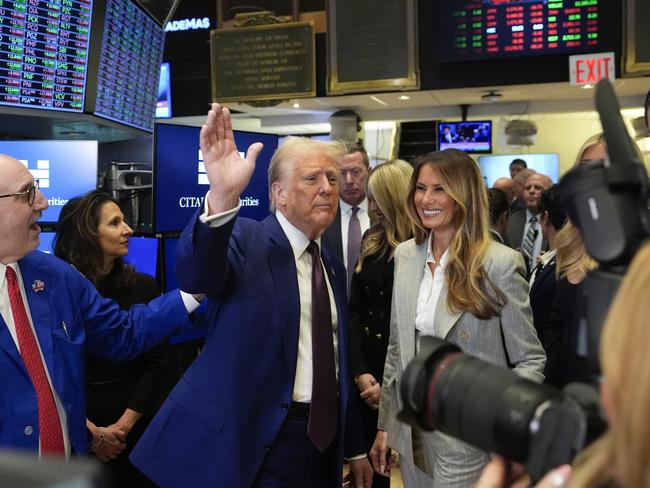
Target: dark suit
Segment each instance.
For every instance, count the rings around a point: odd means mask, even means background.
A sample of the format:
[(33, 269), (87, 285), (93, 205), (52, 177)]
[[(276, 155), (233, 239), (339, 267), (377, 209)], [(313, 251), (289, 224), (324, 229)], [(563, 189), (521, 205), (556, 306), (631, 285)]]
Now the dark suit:
[[(520, 251), (522, 245), (526, 223), (526, 219), (527, 213), (525, 207), (523, 210), (513, 213), (510, 217), (506, 231), (506, 235), (505, 238), (507, 245), (516, 250)], [(544, 251), (548, 249), (548, 241), (542, 237), (541, 251)], [(529, 268), (529, 264), (526, 259), (524, 259), (527, 269), (528, 276), (532, 270)]]
[(335, 219), (325, 232), (321, 237), (321, 242), (324, 247), (326, 247), (339, 262), (343, 263), (343, 248), (341, 226), (341, 207), (339, 205)]
[[(184, 289), (205, 291), (209, 298), (205, 346), (163, 405), (131, 455), (131, 459), (145, 474), (164, 487), (204, 486), (251, 487), (269, 452), (273, 454), (279, 431), (284, 431), (292, 398), (298, 353), (300, 302), (295, 259), (290, 243), (274, 214), (259, 222), (239, 217), (219, 227), (210, 228), (195, 217), (185, 229), (178, 244), (176, 270), (179, 283)], [(335, 299), (338, 319), (339, 415), (338, 436), (333, 445), (334, 453), (330, 474), (333, 486), (340, 486), (345, 428), (351, 390), (356, 394), (356, 387), (351, 380), (348, 354), (345, 270), (323, 247), (322, 257)], [(346, 453), (350, 455), (365, 452), (357, 418), (349, 424), (359, 432), (346, 437)], [(291, 464), (278, 469), (301, 469)]]
[(546, 329), (554, 299), (556, 291), (556, 259), (555, 255), (546, 265), (537, 272), (529, 293), (531, 307), (533, 312), (533, 322), (539, 338), (548, 356), (550, 355), (548, 335)]
[[(35, 251), (18, 261), (35, 331), (53, 386), (66, 412), (68, 435), (72, 451), (81, 456), (88, 452), (90, 442), (86, 422), (86, 400), (84, 380), (84, 365), (86, 352), (105, 359), (125, 360), (129, 359), (156, 345), (172, 333), (178, 332), (181, 326), (190, 326), (188, 315), (177, 290), (151, 302), (146, 306), (137, 304), (127, 312), (121, 311), (116, 302), (102, 298), (93, 285), (69, 264), (51, 255)], [(0, 410), (0, 447), (39, 452), (38, 411), (34, 389), (17, 347), (4, 321), (0, 318), (0, 398), (5, 399)], [(43, 288), (34, 287), (39, 281)]]

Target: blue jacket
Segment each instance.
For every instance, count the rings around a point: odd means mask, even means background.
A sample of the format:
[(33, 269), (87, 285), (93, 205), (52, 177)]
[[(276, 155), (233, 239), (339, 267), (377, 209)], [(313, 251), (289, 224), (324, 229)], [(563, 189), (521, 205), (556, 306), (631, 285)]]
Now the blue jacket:
[[(84, 363), (86, 353), (105, 359), (122, 360), (131, 358), (156, 345), (182, 326), (191, 324), (178, 291), (172, 292), (151, 302), (148, 306), (136, 305), (128, 312), (122, 311), (114, 301), (102, 298), (92, 284), (69, 264), (50, 255), (35, 251), (18, 261), (31, 314), (38, 339), (53, 385), (67, 415), (67, 427), (72, 451), (79, 455), (87, 454), (89, 446), (89, 434), (85, 425), (86, 411)], [(39, 438), (37, 402), (32, 383), (8, 328), (0, 316), (0, 448), (39, 451)]]
[[(177, 247), (176, 268), (177, 278), (183, 289), (208, 292), (209, 304), (205, 346), (153, 420), (131, 455), (134, 465), (163, 487), (208, 486), (248, 487), (252, 484), (264, 458), (286, 417), (292, 398), (298, 347), (300, 309), (295, 260), (290, 244), (275, 216), (271, 215), (261, 222), (238, 218), (219, 228), (210, 228), (195, 218), (185, 230)], [(347, 454), (366, 452), (359, 422), (356, 418), (346, 427), (346, 414), (358, 395), (349, 402), (351, 386), (346, 311), (345, 269), (323, 249), (322, 256), (335, 297), (338, 317), (339, 391), (339, 419), (338, 452), (342, 461), (344, 436)]]

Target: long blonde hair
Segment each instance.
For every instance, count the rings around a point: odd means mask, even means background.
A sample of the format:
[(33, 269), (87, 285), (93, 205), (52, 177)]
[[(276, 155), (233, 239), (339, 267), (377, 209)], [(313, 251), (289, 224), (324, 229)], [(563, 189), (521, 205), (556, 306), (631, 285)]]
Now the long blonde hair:
[(384, 216), (383, 221), (375, 223), (367, 232), (362, 244), (361, 255), (355, 271), (360, 272), (366, 259), (372, 256), (379, 259), (391, 251), (400, 243), (411, 238), (414, 233), (413, 222), (409, 219), (405, 202), (413, 169), (410, 164), (403, 160), (393, 159), (374, 168), (368, 179), (366, 192), (367, 196), (373, 200)]
[(501, 307), (505, 302), (505, 295), (489, 282), (483, 264), (492, 241), (489, 232), (489, 217), (487, 189), (476, 162), (465, 153), (451, 149), (442, 151), (433, 152), (419, 158), (416, 163), (410, 185), (407, 202), (409, 214), (416, 227), (415, 241), (419, 244), (424, 242), (429, 233), (421, 221), (414, 203), (414, 196), (420, 169), (425, 165), (430, 166), (438, 175), (443, 189), (456, 203), (452, 223), (455, 230), (449, 248), (449, 259), (445, 269), (445, 279), (448, 290), (447, 305), (450, 311), (471, 313), (479, 319), (487, 319), (499, 315)]
[(597, 268), (598, 264), (588, 253), (583, 238), (578, 229), (569, 219), (556, 235), (555, 239), (556, 255), (556, 274), (559, 280), (569, 275), (573, 275), (577, 273), (583, 277), (590, 271)]
[(604, 325), (600, 342), (600, 359), (606, 386), (609, 391), (613, 411), (609, 430), (598, 442), (591, 446), (577, 462), (571, 486), (582, 488), (592, 487), (614, 478), (623, 488), (650, 487), (650, 464), (647, 459), (650, 448), (650, 424), (647, 420), (650, 403), (650, 356), (647, 351), (650, 340), (650, 328), (647, 321), (650, 316), (650, 302), (647, 295), (650, 285), (650, 243), (645, 243), (637, 253), (608, 312)]

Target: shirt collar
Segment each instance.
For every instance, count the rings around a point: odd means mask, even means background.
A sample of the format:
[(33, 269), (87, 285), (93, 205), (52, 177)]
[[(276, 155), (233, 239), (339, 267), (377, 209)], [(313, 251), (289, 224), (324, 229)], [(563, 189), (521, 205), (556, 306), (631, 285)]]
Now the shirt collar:
[(527, 207), (526, 209), (526, 223), (530, 223), (529, 222), (532, 217), (536, 217), (537, 219), (537, 223), (540, 223), (541, 213), (533, 214)]
[[(296, 260), (300, 258), (307, 248), (310, 243), (310, 240), (284, 216), (280, 210), (276, 210), (276, 217), (290, 244)], [(320, 237), (315, 240), (320, 247)]]
[(540, 259), (542, 263), (543, 267), (544, 266), (550, 262), (555, 255), (557, 250), (553, 249), (548, 251), (541, 255)]
[[(340, 199), (341, 214), (351, 213), (352, 206)], [(365, 199), (357, 205), (358, 208), (362, 210), (367, 212), (368, 206), (368, 202), (367, 198), (363, 198)]]
[[(427, 256), (425, 265), (430, 262), (436, 264), (435, 258), (432, 252), (432, 242), (433, 236), (430, 231), (427, 241)], [(448, 261), (449, 255), (449, 247), (444, 252), (440, 259), (440, 263), (439, 264), (440, 268), (444, 269)]]
[(0, 263), (0, 289), (3, 286), (6, 278), (6, 270), (7, 266), (9, 266), (13, 268), (16, 273), (17, 276), (20, 276), (20, 272), (19, 269), (18, 264), (19, 263), (16, 262), (7, 264)]

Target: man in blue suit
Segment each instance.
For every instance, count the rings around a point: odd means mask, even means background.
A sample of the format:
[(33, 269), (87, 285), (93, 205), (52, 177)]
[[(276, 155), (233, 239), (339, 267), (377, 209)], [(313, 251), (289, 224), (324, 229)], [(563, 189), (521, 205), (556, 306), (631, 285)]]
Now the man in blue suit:
[[(84, 363), (86, 352), (101, 358), (120, 360), (135, 356), (155, 345), (182, 326), (190, 326), (187, 311), (199, 304), (191, 297), (182, 298), (177, 290), (146, 305), (138, 305), (124, 313), (113, 300), (103, 299), (92, 284), (70, 265), (54, 257), (35, 250), (39, 243), (40, 227), (35, 223), (49, 204), (24, 164), (9, 156), (0, 154), (0, 300), (0, 448), (26, 450), (45, 455), (69, 458), (72, 454), (83, 455), (89, 451), (90, 435), (86, 428)], [(101, 441), (119, 442), (114, 436)], [(187, 298), (190, 309), (183, 305)]]
[(370, 486), (372, 477), (354, 404), (359, 400), (350, 377), (346, 315), (345, 268), (324, 249), (319, 251), (320, 237), (336, 216), (339, 193), (339, 144), (290, 137), (275, 153), (269, 168), (270, 197), (273, 214), (261, 222), (237, 217), (240, 195), (249, 182), (262, 144), (252, 144), (243, 160), (235, 146), (229, 110), (214, 104), (201, 131), (200, 144), (210, 184), (204, 213), (190, 221), (177, 247), (176, 274), (183, 289), (205, 292), (209, 298), (208, 327), (203, 350), (165, 402), (131, 455), (132, 462), (154, 481), (164, 487), (202, 486), (326, 488), (341, 487), (342, 455), (349, 456), (356, 487)]

